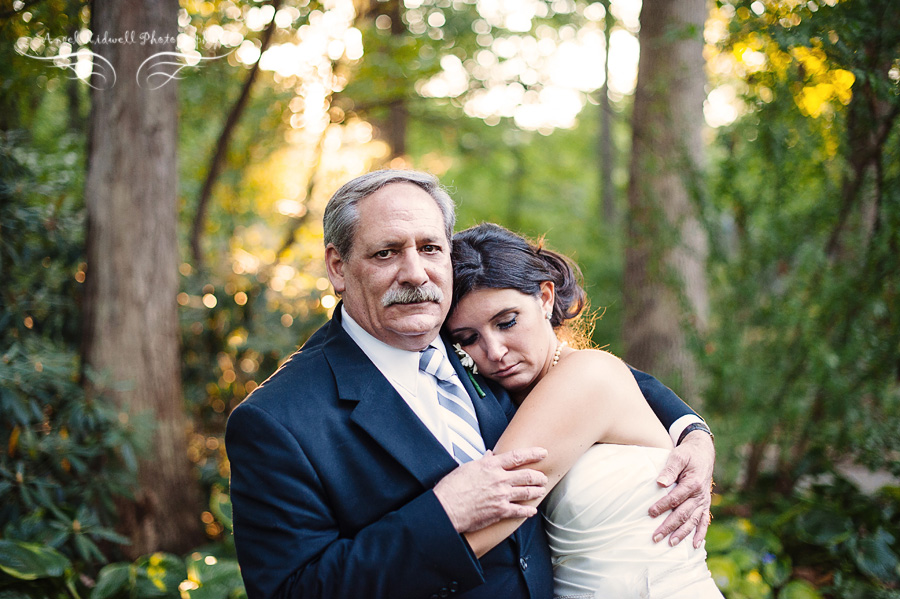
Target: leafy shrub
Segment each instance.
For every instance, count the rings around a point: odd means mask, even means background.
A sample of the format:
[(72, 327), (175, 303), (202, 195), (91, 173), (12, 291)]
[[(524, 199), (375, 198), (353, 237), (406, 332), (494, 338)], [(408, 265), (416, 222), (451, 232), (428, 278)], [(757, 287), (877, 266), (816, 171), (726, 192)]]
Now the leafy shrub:
[(6, 540), (0, 540), (0, 569), (7, 577), (0, 577), (0, 599), (21, 599), (23, 593), (31, 597), (51, 598), (62, 597), (79, 597), (76, 587), (76, 575), (68, 558), (51, 548), (37, 544)]
[(782, 545), (777, 536), (761, 529), (745, 518), (734, 518), (722, 521), (717, 519), (710, 527), (705, 541), (708, 554), (708, 567), (717, 585), (729, 599), (767, 599), (782, 595), (792, 571), (792, 561), (785, 553)]
[[(0, 540), (0, 599), (21, 599), (25, 597), (36, 599), (80, 599), (85, 596), (94, 599), (246, 599), (246, 594), (232, 543), (223, 543), (198, 549), (184, 558), (164, 552), (158, 552), (141, 557), (133, 562), (119, 562), (108, 564), (101, 569), (96, 582), (84, 576), (68, 557), (46, 545), (10, 540)], [(228, 495), (217, 489), (210, 498), (210, 508), (222, 526), (231, 531), (231, 505)]]
[(887, 486), (872, 496), (864, 494), (851, 482), (836, 475), (832, 480), (817, 483), (795, 494), (793, 501), (773, 523), (775, 529), (781, 537), (788, 551), (795, 555), (799, 564), (832, 580), (828, 587), (837, 597), (900, 597), (900, 488)]
[(74, 186), (64, 175), (78, 159), (80, 149), (63, 135), (53, 149), (40, 151), (6, 133), (0, 139), (0, 262), (4, 283), (0, 291), (0, 444), (5, 449), (0, 455), (0, 535), (5, 541), (4, 549), (24, 560), (31, 542), (48, 549), (35, 555), (43, 560), (54, 549), (72, 563), (92, 569), (107, 561), (108, 546), (129, 541), (114, 532), (116, 496), (128, 496), (135, 479), (137, 453), (150, 424), (122, 413), (102, 397), (86, 398), (81, 388), (78, 356), (80, 283), (84, 270), (82, 259), (83, 218), (79, 201), (66, 191)]
[(709, 529), (706, 545), (709, 568), (717, 584), (728, 599), (812, 599), (826, 597), (846, 599), (900, 599), (900, 534), (900, 488), (886, 486), (873, 495), (864, 494), (851, 482), (834, 474), (806, 484), (789, 496), (772, 500), (776, 495), (762, 487), (751, 497), (742, 498), (747, 503), (719, 506), (720, 512), (751, 513), (751, 517), (726, 516), (717, 518)]

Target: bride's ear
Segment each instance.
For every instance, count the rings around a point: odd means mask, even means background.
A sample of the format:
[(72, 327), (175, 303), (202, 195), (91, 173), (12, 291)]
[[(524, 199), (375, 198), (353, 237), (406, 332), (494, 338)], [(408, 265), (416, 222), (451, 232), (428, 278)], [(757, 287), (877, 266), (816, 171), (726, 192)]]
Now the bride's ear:
[(540, 284), (540, 301), (544, 314), (552, 314), (555, 296), (555, 284), (551, 281), (545, 281)]

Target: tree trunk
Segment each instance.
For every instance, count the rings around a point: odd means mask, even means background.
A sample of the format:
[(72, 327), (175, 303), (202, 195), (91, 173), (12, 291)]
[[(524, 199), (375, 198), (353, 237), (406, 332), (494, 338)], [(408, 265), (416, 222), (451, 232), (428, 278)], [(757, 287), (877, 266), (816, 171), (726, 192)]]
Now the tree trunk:
[(92, 376), (84, 381), (90, 395), (108, 393), (120, 404), (124, 418), (146, 413), (154, 416), (156, 424), (149, 453), (139, 463), (139, 488), (133, 501), (123, 502), (120, 511), (122, 529), (133, 541), (126, 550), (132, 557), (158, 550), (184, 552), (201, 540), (199, 487), (186, 454), (188, 425), (182, 399), (176, 298), (178, 255), (176, 232), (177, 165), (176, 158), (177, 102), (174, 80), (154, 89), (160, 82), (147, 80), (143, 61), (156, 53), (174, 50), (178, 0), (106, 0), (92, 4), (92, 31), (115, 38), (153, 34), (157, 43), (113, 43), (96, 46), (95, 51), (111, 62), (117, 77), (113, 85), (95, 78), (93, 89), (85, 198), (87, 209), (87, 272), (84, 312), (83, 361)]
[[(382, 74), (385, 80), (383, 87), (387, 95), (381, 99), (386, 107), (386, 114), (373, 118), (376, 128), (376, 136), (388, 145), (389, 150), (386, 162), (389, 164), (396, 159), (402, 161), (407, 151), (406, 142), (409, 117), (407, 98), (407, 88), (414, 83), (398, 71), (392, 70)], [(409, 32), (403, 20), (403, 0), (370, 0), (367, 13), (374, 18), (384, 15), (390, 18), (390, 29), (391, 41), (381, 48), (387, 55), (383, 57), (387, 62), (396, 61), (396, 50), (408, 36)]]
[(641, 18), (641, 52), (633, 115), (633, 141), (628, 198), (625, 279), (624, 283), (625, 305), (624, 332), (626, 360), (678, 386), (687, 397), (695, 400), (698, 389), (696, 365), (687, 342), (689, 329), (706, 326), (708, 302), (705, 266), (708, 242), (695, 214), (693, 199), (699, 183), (703, 151), (702, 138), (704, 89), (703, 30), (707, 12), (706, 0), (660, 0), (644, 3)]
[(604, 27), (605, 47), (604, 70), (604, 83), (598, 93), (599, 117), (600, 130), (599, 141), (599, 151), (601, 182), (600, 207), (599, 215), (607, 224), (614, 224), (616, 217), (613, 176), (614, 164), (614, 157), (611, 131), (613, 122), (612, 108), (609, 100), (610, 46), (612, 28), (615, 23), (615, 18), (611, 13), (609, 0), (602, 1), (605, 11)]

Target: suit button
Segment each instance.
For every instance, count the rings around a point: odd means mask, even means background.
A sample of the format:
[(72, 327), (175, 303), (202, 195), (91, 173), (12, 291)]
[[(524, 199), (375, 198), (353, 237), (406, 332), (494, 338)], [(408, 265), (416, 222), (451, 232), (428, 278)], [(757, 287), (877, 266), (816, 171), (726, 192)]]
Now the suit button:
[(450, 585), (449, 586), (451, 593), (454, 593), (458, 591), (459, 586), (457, 581), (452, 581)]
[(523, 571), (527, 570), (528, 566), (527, 561), (528, 557), (522, 557), (519, 562), (520, 566)]

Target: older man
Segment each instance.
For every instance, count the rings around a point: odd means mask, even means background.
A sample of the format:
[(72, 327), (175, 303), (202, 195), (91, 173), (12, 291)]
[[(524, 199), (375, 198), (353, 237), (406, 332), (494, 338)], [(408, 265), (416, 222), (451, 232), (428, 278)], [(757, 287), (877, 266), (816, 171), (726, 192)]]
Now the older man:
[[(514, 411), (508, 396), (481, 383), (486, 395), (478, 395), (439, 333), (450, 304), (452, 273), (448, 248), (455, 220), (453, 202), (431, 175), (410, 171), (378, 171), (347, 182), (330, 200), (324, 216), (327, 274), (343, 301), (332, 319), (231, 414), (225, 440), (231, 462), (235, 541), (249, 597), (386, 598), (463, 596), (469, 598), (551, 598), (552, 579), (547, 546), (538, 518), (530, 518), (513, 535), (479, 560), (461, 536), (503, 518), (534, 516), (535, 509), (516, 503), (544, 496), (546, 479), (540, 471), (526, 467), (546, 455), (539, 447), (494, 456), (490, 451)], [(673, 471), (689, 464), (669, 502), (653, 509), (664, 510), (683, 501), (659, 530), (677, 542), (699, 523), (699, 538), (705, 532), (713, 449), (706, 431), (688, 433), (688, 442), (674, 453)], [(704, 425), (682, 401), (652, 378), (637, 372), (638, 381), (661, 420), (677, 438), (686, 424)], [(447, 406), (448, 396), (475, 416), (468, 432), (459, 430), (459, 406)], [(424, 362), (447, 365), (440, 381)]]

